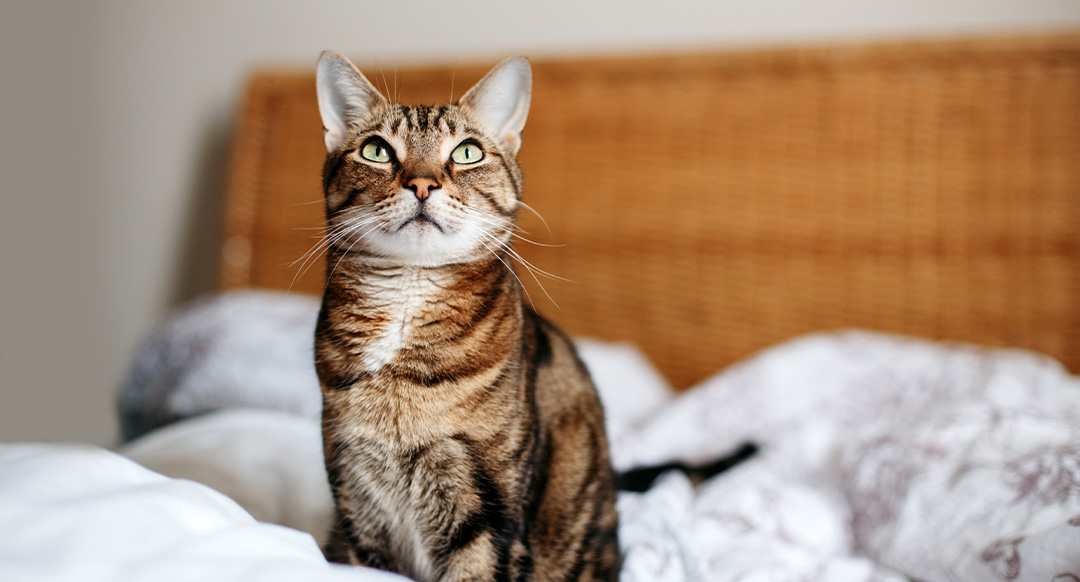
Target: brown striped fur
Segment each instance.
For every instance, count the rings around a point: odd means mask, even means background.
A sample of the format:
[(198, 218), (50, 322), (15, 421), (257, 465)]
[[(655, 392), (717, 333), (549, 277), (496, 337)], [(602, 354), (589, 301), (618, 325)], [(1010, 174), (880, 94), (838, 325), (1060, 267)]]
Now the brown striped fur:
[[(568, 339), (523, 302), (520, 285), (510, 266), (509, 241), (521, 194), (521, 175), (515, 158), (528, 106), (529, 70), (523, 58), (502, 63), (457, 104), (434, 107), (404, 107), (388, 103), (344, 57), (326, 52), (319, 65), (319, 95), (329, 153), (324, 172), (328, 228), (328, 281), (316, 333), (316, 365), (324, 395), (324, 452), (338, 517), (326, 550), (329, 559), (396, 571), (420, 581), (616, 581), (618, 561), (614, 480), (608, 457), (602, 407), (592, 383)], [(473, 143), (485, 156), (477, 163), (456, 163), (450, 154), (462, 143)], [(366, 159), (365, 144), (385, 144), (392, 152), (387, 161)]]

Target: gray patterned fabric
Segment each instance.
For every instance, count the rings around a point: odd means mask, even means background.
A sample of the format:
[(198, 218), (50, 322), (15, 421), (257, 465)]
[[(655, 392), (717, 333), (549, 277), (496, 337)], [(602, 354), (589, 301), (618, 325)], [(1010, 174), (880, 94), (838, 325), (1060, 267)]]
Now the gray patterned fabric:
[[(761, 444), (762, 454), (694, 491), (674, 480), (662, 481), (633, 504), (652, 504), (658, 511), (638, 512), (636, 506), (620, 505), (623, 515), (649, 517), (640, 527), (624, 522), (627, 570), (650, 567), (649, 574), (631, 580), (741, 580), (753, 574), (768, 580), (895, 580), (882, 567), (924, 581), (1063, 581), (1080, 579), (1080, 381), (1054, 360), (1028, 352), (936, 343), (864, 332), (844, 332), (803, 337), (770, 349), (683, 394), (638, 429), (613, 436), (613, 459), (617, 468), (676, 460), (695, 462), (715, 457), (747, 440)], [(769, 557), (765, 564), (745, 556)]]
[(314, 297), (267, 291), (246, 290), (210, 296), (194, 301), (176, 312), (146, 338), (137, 349), (130, 374), (119, 395), (118, 403), (123, 439), (128, 441), (156, 428), (180, 419), (216, 410), (236, 408), (254, 408), (284, 411), (318, 419), (321, 409), (321, 396), (313, 364), (313, 332), (320, 302)]

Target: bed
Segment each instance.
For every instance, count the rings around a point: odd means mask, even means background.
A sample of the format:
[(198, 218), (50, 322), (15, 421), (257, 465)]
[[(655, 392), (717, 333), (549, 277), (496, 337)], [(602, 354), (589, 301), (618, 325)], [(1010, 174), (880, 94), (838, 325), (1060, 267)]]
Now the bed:
[[(520, 222), (535, 241), (563, 246), (518, 245), (523, 258), (568, 280), (523, 281), (538, 308), (571, 334), (634, 342), (679, 390), (762, 348), (804, 333), (837, 328), (865, 328), (929, 338), (1035, 349), (1080, 370), (1080, 115), (1077, 53), (1080, 36), (1063, 36), (581, 60), (534, 60), (534, 95), (520, 157), (526, 181), (525, 199), (548, 223), (525, 211)], [(319, 261), (295, 282), (297, 260), (314, 244), (312, 228), (321, 227), (321, 127), (312, 90), (314, 73), (270, 71), (253, 77), (236, 132), (221, 267), (222, 288), (255, 287), (321, 293), (324, 278)], [(442, 102), (475, 82), (491, 63), (474, 66), (388, 70), (366, 67), (372, 79), (406, 102)], [(664, 201), (677, 193), (679, 204)]]
[[(518, 244), (524, 259), (567, 280), (521, 277), (535, 307), (577, 338), (608, 408), (613, 459), (620, 470), (654, 462), (708, 462), (751, 440), (763, 446), (758, 457), (698, 486), (676, 471), (662, 476), (647, 493), (620, 495), (623, 580), (1080, 581), (1080, 340), (1080, 34), (1043, 36), (584, 59), (534, 59), (534, 101), (523, 139), (527, 236), (542, 245)], [(330, 515), (319, 455), (318, 392), (305, 350), (323, 282), (322, 262), (304, 260), (322, 222), (320, 171), (323, 153), (312, 71), (266, 70), (253, 75), (235, 129), (220, 266), (222, 294), (179, 312), (148, 338), (136, 359), (127, 405), (135, 415), (167, 404), (173, 416), (146, 417), (119, 453), (87, 448), (11, 444), (0, 449), (0, 549), (0, 579), (186, 579), (390, 579), (390, 575), (323, 564), (316, 545)], [(490, 64), (362, 70), (403, 102), (444, 102), (478, 79)]]

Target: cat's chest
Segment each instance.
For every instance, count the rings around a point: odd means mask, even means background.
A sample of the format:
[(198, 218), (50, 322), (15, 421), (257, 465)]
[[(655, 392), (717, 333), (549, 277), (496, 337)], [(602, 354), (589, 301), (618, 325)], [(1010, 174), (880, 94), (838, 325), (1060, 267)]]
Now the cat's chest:
[(430, 325), (440, 307), (444, 302), (445, 287), (450, 282), (445, 278), (417, 269), (412, 270), (406, 269), (397, 276), (373, 278), (365, 286), (365, 312), (373, 323), (360, 347), (360, 360), (363, 370), (370, 374), (376, 374), (401, 353), (402, 349), (409, 345), (419, 328)]

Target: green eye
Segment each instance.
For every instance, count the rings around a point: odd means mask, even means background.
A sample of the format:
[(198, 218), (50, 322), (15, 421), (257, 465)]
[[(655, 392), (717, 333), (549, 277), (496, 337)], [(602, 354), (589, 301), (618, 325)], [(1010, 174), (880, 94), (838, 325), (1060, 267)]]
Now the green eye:
[(465, 142), (456, 147), (451, 154), (452, 161), (459, 164), (473, 164), (483, 159), (484, 155), (478, 144), (471, 142)]
[(381, 163), (390, 161), (392, 156), (392, 151), (389, 146), (381, 139), (376, 138), (369, 141), (362, 147), (361, 154), (367, 160)]

